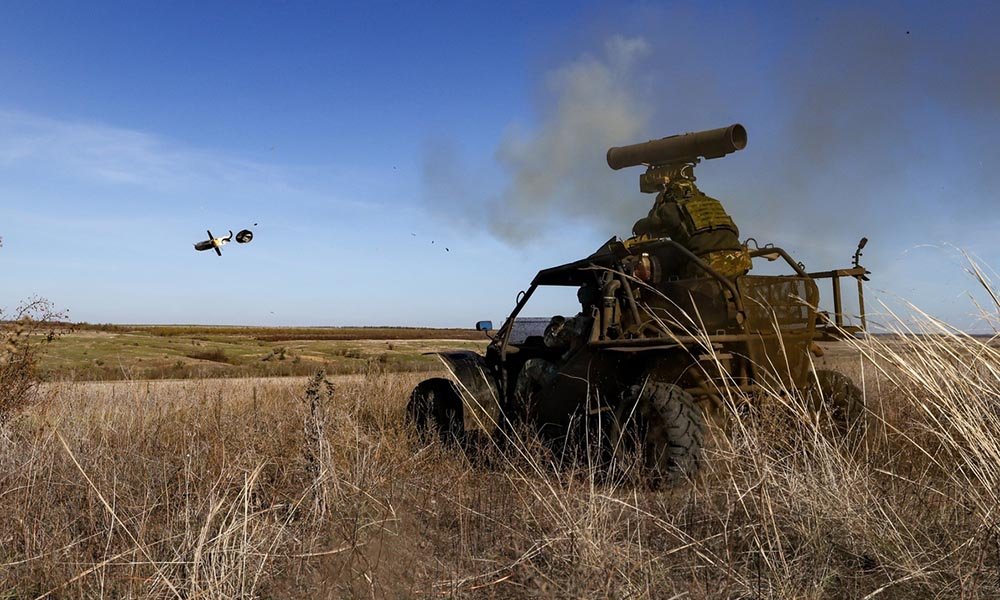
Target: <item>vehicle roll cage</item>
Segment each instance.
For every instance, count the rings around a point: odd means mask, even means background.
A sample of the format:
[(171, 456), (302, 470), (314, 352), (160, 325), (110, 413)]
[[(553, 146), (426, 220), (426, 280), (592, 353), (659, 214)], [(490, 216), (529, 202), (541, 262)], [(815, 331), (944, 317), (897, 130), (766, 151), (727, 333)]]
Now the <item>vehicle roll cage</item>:
[[(831, 279), (834, 307), (832, 320), (828, 314), (818, 312), (826, 321), (816, 329), (823, 340), (839, 339), (842, 335), (868, 331), (864, 305), (863, 281), (870, 272), (858, 264), (851, 268), (816, 272), (808, 272), (782, 248), (771, 245), (749, 251), (750, 259), (762, 257), (775, 261), (779, 255), (799, 277), (814, 280)], [(540, 271), (527, 289), (518, 294), (516, 305), (494, 338), (494, 343), (498, 342), (501, 361), (505, 361), (507, 354), (518, 349), (510, 347), (509, 340), (512, 324), (539, 285), (568, 286), (580, 285), (578, 274), (584, 270), (606, 269), (615, 273), (630, 302), (630, 310), (637, 310), (628, 276), (613, 267), (632, 252), (619, 243), (620, 248), (579, 261)], [(635, 246), (643, 252), (668, 246), (684, 256), (727, 290), (738, 314), (744, 315), (742, 299), (735, 281), (722, 275), (703, 260), (681, 244), (671, 239), (661, 239)], [(602, 339), (596, 329), (588, 343), (599, 346), (658, 346), (705, 342), (701, 337), (681, 336), (623, 339)], [(857, 282), (860, 327), (845, 325), (840, 281), (841, 277), (853, 277)], [(749, 333), (710, 336), (715, 341), (728, 342), (748, 339)]]

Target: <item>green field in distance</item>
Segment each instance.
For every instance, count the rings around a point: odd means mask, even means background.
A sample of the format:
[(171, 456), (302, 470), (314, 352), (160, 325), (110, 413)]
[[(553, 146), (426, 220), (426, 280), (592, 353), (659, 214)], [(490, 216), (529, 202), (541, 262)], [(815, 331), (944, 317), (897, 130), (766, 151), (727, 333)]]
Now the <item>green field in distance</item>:
[(280, 376), (311, 375), (321, 368), (333, 373), (352, 373), (377, 368), (393, 371), (432, 371), (442, 368), (439, 359), (424, 353), (447, 349), (482, 350), (489, 341), (484, 333), (466, 329), (401, 328), (389, 327), (256, 327), (177, 325), (83, 325), (63, 326), (59, 337), (42, 347), (41, 372), (50, 380), (172, 379), (177, 378)]

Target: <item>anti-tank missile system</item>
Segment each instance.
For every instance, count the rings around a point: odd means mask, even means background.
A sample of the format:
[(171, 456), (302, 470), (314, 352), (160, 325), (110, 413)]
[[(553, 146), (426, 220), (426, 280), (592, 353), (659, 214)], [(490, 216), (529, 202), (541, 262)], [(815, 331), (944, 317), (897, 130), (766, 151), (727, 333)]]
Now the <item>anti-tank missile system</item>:
[(699, 158), (711, 159), (721, 157), (744, 148), (747, 143), (747, 133), (745, 128), (738, 123), (725, 127), (711, 130), (675, 135), (655, 140), (619, 147), (611, 147), (607, 153), (608, 166), (616, 170), (627, 167), (641, 165), (656, 166), (680, 163), (690, 163), (697, 162)]

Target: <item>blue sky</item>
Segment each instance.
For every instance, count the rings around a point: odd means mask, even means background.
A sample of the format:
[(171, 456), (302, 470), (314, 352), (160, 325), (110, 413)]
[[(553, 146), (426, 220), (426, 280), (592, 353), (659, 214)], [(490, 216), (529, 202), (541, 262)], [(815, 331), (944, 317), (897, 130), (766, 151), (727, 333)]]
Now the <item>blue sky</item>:
[[(963, 248), (990, 266), (1000, 263), (996, 242), (997, 136), (1000, 131), (1000, 55), (991, 37), (1000, 21), (989, 4), (884, 3), (803, 7), (793, 3), (436, 3), (432, 6), (382, 3), (7, 3), (0, 8), (0, 307), (40, 294), (89, 322), (466, 326), (481, 318), (501, 320), (537, 269), (584, 256), (613, 234), (625, 235), (653, 200), (637, 192), (638, 169), (612, 173), (602, 161), (607, 146), (742, 121), (751, 139), (744, 152), (698, 166), (699, 184), (726, 203), (745, 235), (780, 244), (814, 269), (846, 265), (858, 238), (868, 236), (873, 295), (895, 304), (903, 298), (965, 328), (982, 328), (966, 296), (977, 293), (961, 262)], [(222, 259), (191, 249), (209, 227), (215, 234), (256, 224), (253, 243), (227, 246)], [(559, 298), (533, 306), (538, 315), (560, 310)]]

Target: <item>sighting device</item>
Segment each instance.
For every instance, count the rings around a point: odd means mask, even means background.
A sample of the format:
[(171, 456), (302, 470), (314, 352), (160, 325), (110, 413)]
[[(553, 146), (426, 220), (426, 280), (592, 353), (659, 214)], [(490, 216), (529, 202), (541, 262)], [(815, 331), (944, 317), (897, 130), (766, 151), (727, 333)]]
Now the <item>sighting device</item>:
[(694, 168), (701, 160), (719, 158), (744, 148), (747, 143), (747, 133), (744, 127), (737, 123), (727, 127), (670, 136), (655, 140), (619, 147), (611, 147), (607, 153), (607, 163), (614, 170), (645, 164), (648, 170), (640, 176), (640, 191), (644, 193), (659, 193), (671, 182), (679, 180), (695, 181)]

